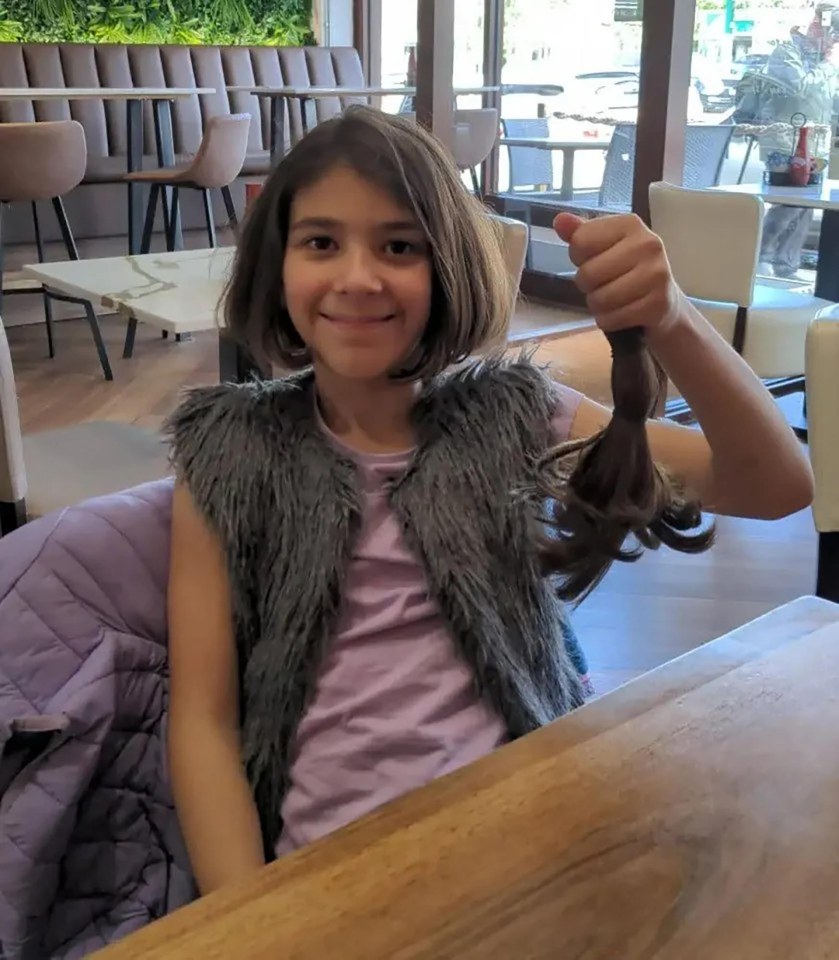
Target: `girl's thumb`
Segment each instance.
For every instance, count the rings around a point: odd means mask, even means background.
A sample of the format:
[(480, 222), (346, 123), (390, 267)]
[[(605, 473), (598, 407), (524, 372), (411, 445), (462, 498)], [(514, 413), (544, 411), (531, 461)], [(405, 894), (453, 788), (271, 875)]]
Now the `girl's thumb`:
[(567, 243), (570, 243), (576, 230), (586, 221), (582, 218), (570, 213), (563, 212), (558, 214), (553, 221), (553, 227), (560, 239)]

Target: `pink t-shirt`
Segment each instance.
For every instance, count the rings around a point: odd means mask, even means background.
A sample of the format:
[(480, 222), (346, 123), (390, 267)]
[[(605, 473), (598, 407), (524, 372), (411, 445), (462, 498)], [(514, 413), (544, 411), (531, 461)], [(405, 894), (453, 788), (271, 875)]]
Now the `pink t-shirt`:
[[(507, 739), (503, 721), (476, 693), (471, 668), (460, 659), (443, 618), (429, 593), (422, 563), (408, 550), (386, 496), (386, 481), (407, 468), (412, 452), (379, 455), (354, 452), (330, 433), (331, 440), (357, 462), (365, 498), (361, 525), (346, 577), (342, 607), (334, 638), (322, 666), (313, 700), (298, 729), (288, 788), (281, 811), (284, 828), (276, 848), (278, 857), (331, 832), (407, 792), (488, 754)], [(567, 439), (582, 395), (560, 385), (552, 432), (557, 443)]]

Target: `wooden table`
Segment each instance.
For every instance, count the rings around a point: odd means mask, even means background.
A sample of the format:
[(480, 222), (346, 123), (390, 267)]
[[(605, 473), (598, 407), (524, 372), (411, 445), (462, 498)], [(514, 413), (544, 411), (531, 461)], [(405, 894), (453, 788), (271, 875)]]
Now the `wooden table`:
[[(122, 88), (100, 87), (72, 87), (46, 88), (40, 87), (0, 88), (0, 100), (8, 101), (59, 100), (110, 100), (125, 101), (127, 116), (127, 174), (142, 169), (143, 144), (142, 127), (142, 103), (147, 100), (152, 102), (158, 160), (160, 166), (173, 166), (175, 161), (171, 113), (171, 101), (195, 95), (215, 94), (215, 88), (199, 87), (132, 87)], [(139, 253), (144, 219), (143, 201), (144, 185), (128, 181), (128, 243), (129, 253)], [(168, 217), (171, 189), (164, 189), (164, 208)], [(183, 246), (179, 228), (176, 232), (176, 246)]]
[[(365, 86), (349, 87), (337, 86), (329, 87), (291, 86), (230, 85), (225, 88), (230, 93), (249, 93), (259, 98), (270, 100), (270, 155), (276, 159), (283, 153), (285, 138), (285, 100), (296, 99), (300, 101), (302, 131), (304, 135), (315, 123), (315, 119), (309, 115), (309, 107), (312, 101), (320, 99), (342, 98), (365, 99), (389, 96), (412, 96), (416, 94), (416, 87), (400, 86), (386, 87)], [(455, 96), (496, 93), (502, 90), (501, 85), (458, 87), (453, 90)]]
[(251, 881), (197, 902), (101, 953), (101, 960), (278, 960), (680, 960), (823, 960), (839, 956), (839, 753), (839, 607), (807, 597), (672, 662), (550, 726), (383, 808), (379, 812), (261, 871)]

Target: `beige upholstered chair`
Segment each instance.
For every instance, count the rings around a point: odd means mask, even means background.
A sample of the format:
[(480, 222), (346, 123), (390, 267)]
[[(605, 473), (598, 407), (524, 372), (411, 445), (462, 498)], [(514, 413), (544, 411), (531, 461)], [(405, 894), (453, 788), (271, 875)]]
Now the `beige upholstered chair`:
[[(61, 197), (78, 186), (84, 177), (87, 156), (85, 136), (81, 124), (72, 120), (42, 122), (0, 123), (0, 281), (3, 274), (3, 213), (8, 204), (28, 201), (31, 205), (38, 258), (41, 263), (45, 259), (38, 214), (37, 202), (50, 199), (56, 214), (69, 259), (78, 261), (79, 257)], [(113, 379), (110, 366), (96, 316), (91, 304), (85, 300), (57, 294), (41, 286), (24, 281), (4, 290), (0, 283), (0, 312), (4, 293), (41, 293), (43, 297), (50, 358), (54, 356), (54, 337), (51, 299), (83, 304), (106, 379)]]
[(453, 150), (455, 161), (459, 169), (470, 172), (475, 193), (480, 195), (481, 191), (476, 169), (485, 161), (492, 151), (500, 135), (500, 125), (499, 112), (496, 108), (458, 109), (455, 114), (455, 131)]
[[(480, 194), (480, 186), (475, 169), (487, 159), (500, 135), (500, 123), (498, 110), (494, 108), (456, 110), (454, 115), (455, 121), (455, 128), (452, 149), (454, 159), (458, 169), (470, 172), (475, 193)], [(417, 115), (413, 112), (406, 112), (399, 115), (404, 118), (415, 121)]]
[(236, 227), (237, 218), (229, 186), (241, 173), (247, 153), (251, 116), (247, 114), (234, 114), (214, 117), (207, 122), (199, 149), (190, 162), (176, 167), (139, 171), (126, 175), (126, 180), (151, 184), (142, 241), (141, 252), (149, 252), (158, 199), (164, 189), (171, 188), (171, 202), (163, 207), (167, 233), (167, 250), (174, 250), (179, 214), (179, 189), (184, 188), (198, 189), (202, 193), (210, 248), (216, 246), (216, 239), (210, 190), (217, 188), (221, 191), (230, 224)]
[(710, 190), (692, 190), (663, 183), (650, 185), (651, 226), (662, 239), (676, 280), (697, 308), (763, 379), (803, 377), (805, 366), (805, 344), (808, 327), (818, 313), (829, 306), (829, 302), (797, 290), (755, 282), (763, 218), (763, 204), (758, 198), (744, 194)]
[(512, 309), (518, 296), (518, 289), (525, 263), (529, 236), (527, 224), (517, 220), (492, 214), (491, 219), (499, 224), (502, 232), (502, 243), (505, 260), (514, 289)]
[(149, 431), (130, 424), (114, 422), (90, 422), (21, 437), (16, 391), (10, 352), (4, 328), (0, 319), (0, 534), (9, 532), (26, 521), (85, 499), (114, 492), (143, 482), (165, 477), (170, 473), (165, 450), (159, 438)]
[(825, 314), (812, 323), (808, 331), (806, 347), (806, 380), (808, 437), (810, 454), (815, 476), (814, 520), (819, 536), (818, 565), (816, 595), (839, 603), (839, 319), (835, 315)]

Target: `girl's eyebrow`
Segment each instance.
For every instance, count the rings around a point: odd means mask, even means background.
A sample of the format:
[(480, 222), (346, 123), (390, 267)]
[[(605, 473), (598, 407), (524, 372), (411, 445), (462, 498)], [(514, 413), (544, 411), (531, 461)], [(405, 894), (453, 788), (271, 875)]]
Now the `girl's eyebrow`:
[[(320, 229), (333, 230), (345, 226), (342, 222), (332, 218), (324, 217), (307, 217), (293, 222), (290, 229), (292, 233), (300, 230), (311, 229)], [(420, 225), (414, 220), (400, 220), (388, 221), (376, 225), (377, 229), (384, 230), (404, 230), (421, 231)]]

